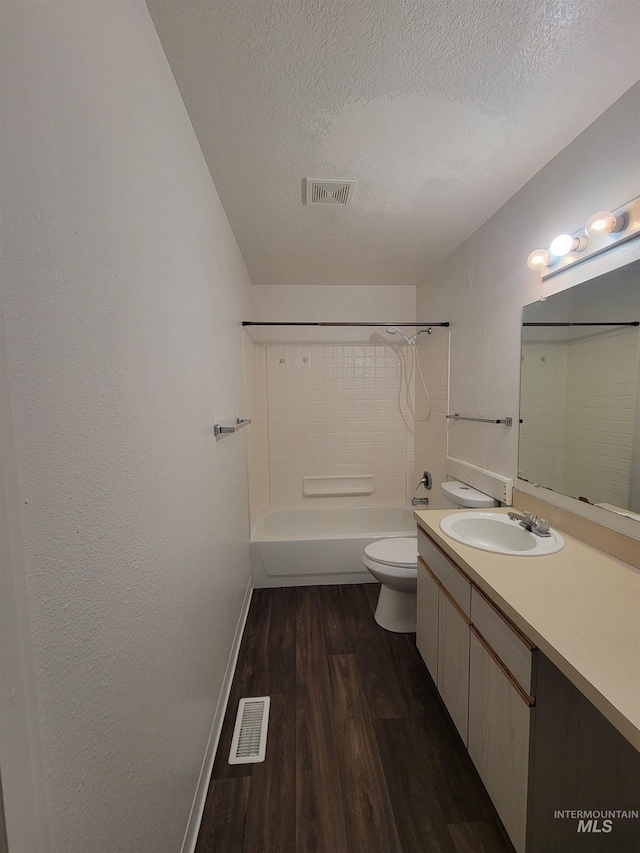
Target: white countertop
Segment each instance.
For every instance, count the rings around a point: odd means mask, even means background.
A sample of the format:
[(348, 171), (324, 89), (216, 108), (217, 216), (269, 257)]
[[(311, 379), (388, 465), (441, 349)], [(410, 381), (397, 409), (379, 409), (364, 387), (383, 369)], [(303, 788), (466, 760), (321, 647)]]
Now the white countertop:
[[(585, 544), (561, 531), (566, 546), (558, 553), (544, 556), (514, 557), (476, 549), (453, 540), (440, 530), (439, 521), (453, 512), (473, 512), (478, 510), (446, 510), (415, 511), (416, 521), (522, 631), (636, 748), (640, 751), (640, 571)], [(490, 512), (505, 513), (513, 508), (503, 507)]]

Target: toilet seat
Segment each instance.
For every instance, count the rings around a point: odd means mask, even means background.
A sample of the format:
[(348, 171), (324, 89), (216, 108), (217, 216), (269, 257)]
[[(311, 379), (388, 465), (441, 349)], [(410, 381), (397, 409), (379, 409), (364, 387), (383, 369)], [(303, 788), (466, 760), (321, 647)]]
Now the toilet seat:
[(375, 563), (405, 569), (417, 569), (417, 537), (397, 537), (373, 541), (364, 548), (364, 556)]

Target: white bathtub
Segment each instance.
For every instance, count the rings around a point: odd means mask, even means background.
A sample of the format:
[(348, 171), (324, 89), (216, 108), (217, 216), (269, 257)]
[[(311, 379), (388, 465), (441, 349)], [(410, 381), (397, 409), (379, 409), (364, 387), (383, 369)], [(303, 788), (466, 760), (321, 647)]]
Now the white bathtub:
[(274, 587), (319, 584), (358, 583), (375, 580), (362, 564), (362, 554), (366, 545), (379, 538), (416, 535), (416, 527), (411, 507), (396, 505), (363, 507), (310, 507), (264, 510), (260, 513), (250, 544), (253, 583), (255, 587)]

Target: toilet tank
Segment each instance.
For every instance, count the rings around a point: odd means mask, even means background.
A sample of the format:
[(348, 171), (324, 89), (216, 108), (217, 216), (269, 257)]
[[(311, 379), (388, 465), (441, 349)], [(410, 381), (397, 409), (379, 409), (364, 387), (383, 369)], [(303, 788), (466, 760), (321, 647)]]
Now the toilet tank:
[(444, 498), (444, 508), (487, 508), (499, 506), (499, 502), (493, 498), (459, 481), (449, 481), (441, 484), (441, 488)]

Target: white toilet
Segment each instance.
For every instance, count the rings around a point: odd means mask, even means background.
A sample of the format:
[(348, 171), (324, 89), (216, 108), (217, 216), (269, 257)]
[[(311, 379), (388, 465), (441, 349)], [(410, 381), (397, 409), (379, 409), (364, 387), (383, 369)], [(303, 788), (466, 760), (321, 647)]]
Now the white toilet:
[(382, 585), (375, 614), (375, 621), (384, 629), (398, 633), (411, 633), (416, 631), (417, 547), (417, 536), (382, 539), (375, 541), (366, 546), (363, 557), (364, 565)]
[(441, 484), (441, 489), (444, 499), (443, 503), (445, 508), (489, 508), (498, 506), (499, 502), (491, 497), (459, 481), (449, 481)]
[[(365, 548), (363, 558), (364, 565), (382, 585), (375, 615), (376, 622), (384, 629), (398, 633), (412, 633), (416, 631), (417, 545), (417, 537), (398, 537), (374, 541)], [(459, 481), (451, 481), (441, 484), (445, 508), (487, 508), (499, 506), (499, 502), (491, 497)]]

